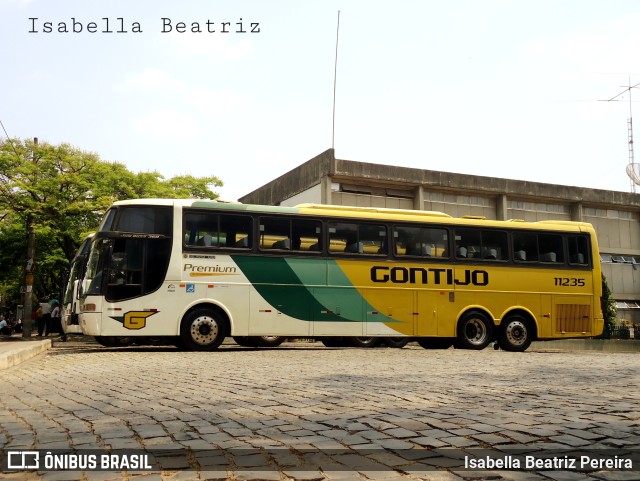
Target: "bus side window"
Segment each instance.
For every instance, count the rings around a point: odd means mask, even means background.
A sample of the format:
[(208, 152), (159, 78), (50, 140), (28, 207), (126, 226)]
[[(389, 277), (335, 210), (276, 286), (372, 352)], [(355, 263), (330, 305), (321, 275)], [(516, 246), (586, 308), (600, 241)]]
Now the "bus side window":
[(448, 236), (446, 229), (408, 226), (395, 226), (393, 231), (394, 247), (394, 252), (396, 256), (406, 256), (429, 257), (434, 256), (443, 257), (447, 257), (446, 249)]
[(358, 231), (358, 252), (364, 254), (370, 255), (385, 254), (387, 253), (387, 240), (386, 227), (382, 225), (360, 224)]
[(190, 212), (185, 214), (184, 240), (184, 244), (190, 246), (207, 246), (205, 247), (217, 246), (218, 220), (218, 216), (215, 214)]
[(251, 238), (252, 226), (252, 218), (248, 216), (232, 215), (222, 214), (220, 217), (219, 247), (244, 248), (252, 248)]
[(366, 255), (381, 255), (386, 254), (387, 248), (387, 234), (386, 227), (382, 225), (363, 223), (330, 222), (328, 225), (329, 231), (329, 252), (334, 253), (361, 254)]
[(568, 237), (569, 259), (569, 263), (576, 265), (589, 265), (589, 258), (588, 241), (585, 236), (575, 236), (571, 235)]
[(538, 234), (539, 260), (543, 262), (564, 263), (564, 255), (563, 240), (561, 235), (551, 234)]
[(357, 226), (351, 223), (337, 222), (331, 222), (328, 224), (329, 238), (329, 252), (334, 253), (348, 252), (347, 249), (358, 242), (357, 237)]
[(487, 260), (506, 260), (508, 256), (508, 249), (507, 234), (503, 231), (484, 230), (481, 232), (482, 236), (482, 257)]
[(482, 253), (481, 234), (479, 230), (473, 229), (466, 229), (456, 229), (455, 236), (455, 252), (457, 258), (482, 258)]
[(285, 218), (267, 217), (260, 218), (259, 231), (260, 238), (259, 243), (259, 248), (262, 250), (289, 250), (291, 247), (290, 234), (291, 236), (291, 221)]
[(537, 236), (535, 233), (523, 232), (518, 232), (513, 234), (513, 244), (514, 260), (521, 262), (529, 262), (538, 260)]
[(321, 247), (322, 231), (322, 225), (320, 221), (303, 219), (292, 219), (292, 249), (296, 251), (311, 252), (319, 252), (323, 249)]

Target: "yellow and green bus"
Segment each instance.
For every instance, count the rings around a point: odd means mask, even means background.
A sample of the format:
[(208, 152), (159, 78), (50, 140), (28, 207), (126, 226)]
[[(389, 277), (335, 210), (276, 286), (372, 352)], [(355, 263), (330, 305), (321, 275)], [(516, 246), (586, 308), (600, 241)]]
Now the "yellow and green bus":
[(357, 338), (385, 339), (396, 343), (410, 338), (426, 348), (484, 349), (491, 341), (507, 351), (523, 351), (535, 340), (599, 336), (603, 330), (601, 268), (596, 234), (589, 223), (552, 221), (529, 222), (488, 220), (480, 218), (455, 218), (436, 212), (305, 204), (294, 207), (266, 206), (199, 200), (146, 199), (116, 202), (106, 213), (98, 232), (93, 236), (82, 291), (80, 325), (83, 333), (114, 342), (121, 338), (165, 336), (191, 350), (214, 350), (228, 335), (249, 346), (255, 339), (314, 338), (331, 345)]

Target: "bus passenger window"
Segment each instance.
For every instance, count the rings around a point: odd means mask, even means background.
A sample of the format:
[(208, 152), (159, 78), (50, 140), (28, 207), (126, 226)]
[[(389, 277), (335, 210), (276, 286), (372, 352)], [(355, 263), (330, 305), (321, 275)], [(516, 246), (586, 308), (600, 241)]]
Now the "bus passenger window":
[(553, 234), (538, 234), (539, 257), (540, 261), (545, 262), (564, 263), (564, 253), (562, 236)]
[(220, 215), (210, 212), (189, 212), (184, 215), (185, 220), (184, 235), (183, 237), (185, 246), (215, 247), (213, 248), (226, 247), (242, 247), (247, 248), (251, 247), (250, 238), (252, 220), (250, 216), (228, 215), (224, 214)]
[(290, 220), (283, 218), (268, 217), (266, 218), (261, 218), (259, 228), (260, 241), (259, 246), (261, 250), (271, 250), (275, 249), (282, 250), (291, 250), (290, 229)]
[(508, 255), (508, 250), (507, 233), (503, 231), (483, 229), (456, 229), (456, 257), (461, 258), (469, 258), (486, 260), (490, 261), (497, 260), (506, 260)]
[(319, 221), (303, 219), (293, 219), (291, 232), (292, 240), (292, 249), (296, 251), (317, 252), (321, 252), (322, 225)]
[(358, 242), (357, 237), (357, 226), (354, 224), (338, 222), (331, 222), (328, 224), (329, 236), (329, 252), (334, 253), (348, 252), (349, 246), (353, 246)]
[(379, 255), (386, 254), (387, 250), (387, 240), (386, 227), (382, 225), (368, 224), (360, 224), (340, 222), (332, 222), (328, 224), (329, 228), (329, 238), (330, 240), (329, 251), (333, 253), (361, 254), (368, 255)]
[(220, 217), (220, 230), (218, 238), (219, 242), (218, 247), (245, 248), (252, 248), (251, 240), (252, 222), (252, 218), (248, 216), (229, 215), (223, 214)]
[(482, 247), (480, 231), (473, 229), (456, 229), (455, 242), (455, 250), (457, 258), (482, 258)]
[(446, 229), (436, 228), (429, 228), (409, 226), (395, 226), (393, 231), (394, 245), (394, 252), (396, 256), (406, 256), (429, 257), (434, 256), (443, 257), (447, 257), (446, 249), (448, 236)]
[(308, 252), (321, 252), (322, 226), (321, 222), (316, 220), (266, 217), (260, 219), (260, 250), (288, 250)]
[(569, 257), (569, 263), (575, 265), (589, 265), (589, 258), (588, 241), (585, 236), (574, 236), (572, 235), (568, 237)]
[(507, 260), (508, 254), (508, 245), (506, 232), (502, 231), (483, 230), (481, 233), (482, 235), (482, 257), (487, 260)]
[(216, 214), (202, 213), (185, 213), (184, 244), (190, 246), (209, 246), (217, 245), (218, 221), (218, 217)]
[(375, 255), (376, 254), (387, 254), (386, 227), (382, 225), (377, 225), (361, 224), (359, 227), (359, 239), (358, 237), (359, 245), (359, 252), (363, 254)]
[(529, 262), (538, 260), (537, 235), (535, 233), (523, 232), (513, 233), (513, 242), (514, 260), (516, 261)]

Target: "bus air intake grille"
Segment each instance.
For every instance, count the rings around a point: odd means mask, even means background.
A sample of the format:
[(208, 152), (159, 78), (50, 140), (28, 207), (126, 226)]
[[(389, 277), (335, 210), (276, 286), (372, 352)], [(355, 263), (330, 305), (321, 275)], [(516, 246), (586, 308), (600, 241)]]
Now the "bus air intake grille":
[(556, 309), (556, 333), (580, 333), (590, 331), (590, 305), (584, 304), (557, 304)]

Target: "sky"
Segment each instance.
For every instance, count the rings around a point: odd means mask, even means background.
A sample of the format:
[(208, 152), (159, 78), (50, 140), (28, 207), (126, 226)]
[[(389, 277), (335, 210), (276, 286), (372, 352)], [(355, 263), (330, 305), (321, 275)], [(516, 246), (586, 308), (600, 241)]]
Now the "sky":
[[(156, 171), (168, 178), (176, 175), (217, 176), (225, 184), (216, 190), (224, 200), (235, 200), (334, 146), (336, 158), (374, 163), (630, 192), (632, 187), (624, 169), (630, 161), (628, 119), (637, 110), (637, 136), (640, 140), (640, 88), (627, 89), (640, 82), (640, 3), (635, 0), (270, 0), (137, 0), (0, 0), (0, 118), (10, 138), (34, 138), (54, 144), (67, 143), (99, 155), (102, 160), (124, 163), (132, 172)], [(334, 125), (333, 110), (338, 11), (339, 23)], [(94, 21), (96, 33), (86, 31)], [(182, 21), (187, 32), (177, 32)]]

